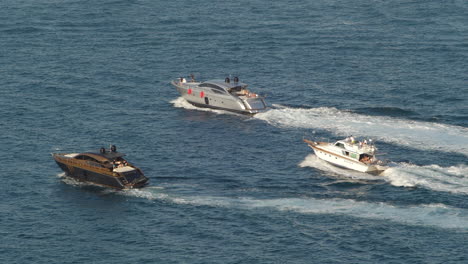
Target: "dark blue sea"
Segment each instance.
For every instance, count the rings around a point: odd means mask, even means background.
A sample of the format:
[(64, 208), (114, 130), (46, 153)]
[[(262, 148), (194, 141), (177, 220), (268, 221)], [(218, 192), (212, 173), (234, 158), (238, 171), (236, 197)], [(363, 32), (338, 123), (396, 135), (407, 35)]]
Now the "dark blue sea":
[[(241, 0), (237, 1), (71, 0), (3, 0), (0, 4), (0, 142), (1, 149), (0, 220), (0, 263), (468, 263), (468, 2), (463, 0), (443, 1), (341, 1), (337, 0), (289, 1)], [(139, 190), (117, 191), (74, 181), (66, 177), (50, 156), (54, 152), (82, 152), (95, 150), (114, 144), (150, 178), (150, 185)], [(191, 73), (199, 80), (238, 76), (253, 91), (266, 96), (270, 111), (251, 117), (210, 110), (200, 110), (186, 103), (170, 84), (171, 80)], [(338, 168), (317, 159), (302, 138), (333, 141), (349, 136), (372, 138), (392, 166), (379, 177)]]

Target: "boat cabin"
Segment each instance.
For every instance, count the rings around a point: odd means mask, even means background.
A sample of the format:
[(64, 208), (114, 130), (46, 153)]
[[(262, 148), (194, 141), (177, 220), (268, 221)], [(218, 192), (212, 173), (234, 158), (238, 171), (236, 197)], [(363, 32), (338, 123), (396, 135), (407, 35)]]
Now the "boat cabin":
[(369, 163), (373, 162), (375, 159), (375, 154), (374, 156), (375, 149), (373, 146), (369, 147), (368, 145), (364, 146), (360, 141), (358, 144), (354, 143), (350, 143), (343, 141), (338, 141), (333, 145), (336, 147), (341, 149), (341, 154), (352, 159), (360, 161), (360, 162)]
[(82, 160), (87, 161), (88, 164), (93, 166), (111, 169), (113, 168), (113, 161), (122, 157), (120, 156), (107, 157), (99, 154), (91, 153), (81, 153), (74, 157), (77, 160)]
[(247, 90), (247, 84), (240, 82), (239, 81), (235, 82), (228, 81), (229, 77), (224, 80), (219, 79), (211, 80), (207, 81), (200, 84), (199, 87), (203, 87), (211, 89), (211, 91), (217, 94), (229, 94), (237, 96), (247, 95), (251, 94), (249, 90)]
[(110, 151), (106, 151), (105, 149), (101, 148), (100, 153), (96, 153), (88, 152), (74, 155), (73, 159), (86, 161), (87, 164), (91, 166), (104, 168), (112, 170), (119, 167), (123, 167), (128, 165), (128, 162), (122, 157), (126, 155), (125, 154), (115, 151), (115, 149)]

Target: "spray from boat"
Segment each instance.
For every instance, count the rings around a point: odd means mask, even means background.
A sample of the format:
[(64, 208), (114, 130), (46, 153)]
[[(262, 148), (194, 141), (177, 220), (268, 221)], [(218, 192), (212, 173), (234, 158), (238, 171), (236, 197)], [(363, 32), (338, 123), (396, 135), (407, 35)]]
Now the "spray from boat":
[(264, 113), (259, 113), (253, 117), (257, 118), (277, 127), (291, 127), (323, 130), (331, 132), (336, 135), (345, 137), (351, 135), (358, 135), (369, 138), (402, 146), (424, 150), (433, 150), (460, 153), (468, 156), (468, 128), (458, 126), (428, 122), (409, 120), (383, 116), (371, 116), (359, 114), (327, 107), (312, 108), (308, 109), (286, 107), (279, 105), (273, 105), (274, 108)]
[(443, 167), (434, 164), (432, 165), (421, 166), (405, 163), (390, 163), (387, 169), (377, 177), (365, 173), (339, 168), (324, 161), (310, 153), (303, 161), (299, 163), (299, 167), (310, 167), (318, 169), (328, 174), (332, 177), (337, 177), (354, 179), (373, 180), (383, 180), (394, 186), (401, 187), (414, 187), (427, 189), (440, 192), (446, 192), (456, 194), (468, 195), (468, 167), (465, 165), (460, 165), (447, 167)]

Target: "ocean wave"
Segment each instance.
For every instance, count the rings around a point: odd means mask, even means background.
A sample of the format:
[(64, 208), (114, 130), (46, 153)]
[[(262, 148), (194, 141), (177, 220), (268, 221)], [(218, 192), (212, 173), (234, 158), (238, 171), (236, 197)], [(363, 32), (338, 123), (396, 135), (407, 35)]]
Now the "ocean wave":
[(361, 114), (380, 115), (395, 117), (415, 116), (419, 115), (416, 112), (396, 107), (364, 107), (362, 108), (358, 108), (352, 111)]
[(334, 133), (339, 136), (347, 136), (351, 135), (367, 137), (408, 147), (426, 150), (432, 150), (461, 153), (468, 156), (468, 128), (457, 126), (427, 122), (408, 120), (383, 116), (371, 116), (344, 111), (333, 108), (325, 107), (306, 109), (283, 107), (280, 105), (276, 105), (276, 109), (272, 109), (264, 113), (259, 113), (255, 117), (277, 127), (295, 127), (313, 129), (323, 129)]
[(438, 165), (433, 165), (421, 166), (404, 163), (398, 163), (396, 167), (391, 167), (381, 174), (394, 186), (414, 187), (423, 187), (431, 190), (461, 194), (468, 194), (468, 168), (466, 165), (462, 165), (446, 167), (442, 167)]
[(45, 30), (43, 29), (38, 27), (26, 26), (16, 26), (14, 27), (13, 27), (1, 30), (1, 32), (8, 34), (16, 34), (14, 35), (23, 34), (30, 34), (37, 33)]

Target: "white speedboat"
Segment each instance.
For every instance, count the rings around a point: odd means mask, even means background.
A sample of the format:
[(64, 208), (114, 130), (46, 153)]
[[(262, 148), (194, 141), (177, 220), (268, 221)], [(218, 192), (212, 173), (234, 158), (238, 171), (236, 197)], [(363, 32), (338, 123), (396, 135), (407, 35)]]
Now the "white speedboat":
[(170, 82), (176, 88), (183, 98), (195, 106), (230, 111), (249, 115), (253, 115), (257, 113), (267, 111), (267, 106), (263, 97), (248, 90), (247, 88), (247, 84), (240, 82), (236, 76), (232, 81), (231, 78), (210, 80), (203, 82), (196, 82), (193, 77), (188, 81), (184, 78), (179, 78)]
[(344, 140), (340, 140), (334, 143), (322, 142), (317, 142), (305, 139), (304, 140), (314, 151), (318, 158), (319, 158), (337, 166), (346, 168), (362, 172), (374, 174), (381, 174), (387, 167), (385, 166), (383, 161), (377, 159), (376, 154), (377, 149), (372, 140), (356, 141), (351, 137)]

